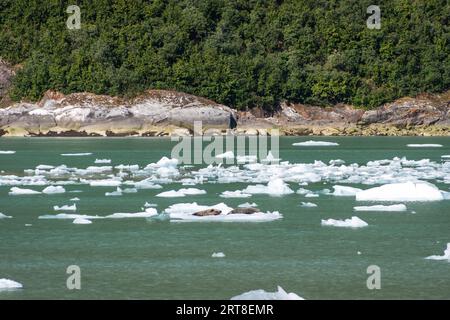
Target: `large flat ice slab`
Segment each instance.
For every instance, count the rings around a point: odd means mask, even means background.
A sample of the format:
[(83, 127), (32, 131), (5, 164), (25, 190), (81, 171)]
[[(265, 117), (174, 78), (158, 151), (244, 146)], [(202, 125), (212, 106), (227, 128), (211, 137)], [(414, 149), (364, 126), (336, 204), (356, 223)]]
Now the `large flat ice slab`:
[(397, 183), (387, 184), (382, 186), (369, 189), (356, 193), (356, 200), (359, 201), (438, 201), (444, 199), (443, 193), (435, 186), (433, 184), (425, 182), (407, 182), (403, 183)]

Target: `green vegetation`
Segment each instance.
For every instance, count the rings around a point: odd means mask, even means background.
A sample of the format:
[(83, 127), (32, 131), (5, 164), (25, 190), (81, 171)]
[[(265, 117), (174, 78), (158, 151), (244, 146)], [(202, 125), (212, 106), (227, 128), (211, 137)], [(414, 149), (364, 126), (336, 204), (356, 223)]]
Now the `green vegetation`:
[[(381, 0), (376, 3), (381, 7), (381, 30), (367, 29), (366, 22), (368, 15), (365, 10), (374, 0), (132, 0), (70, 0), (0, 0), (0, 56), (13, 63), (22, 63), (23, 67), (16, 77), (11, 95), (15, 99), (39, 99), (47, 89), (55, 89), (66, 93), (86, 91), (102, 94), (131, 96), (150, 88), (174, 89), (206, 97), (236, 108), (261, 106), (269, 110), (276, 108), (282, 100), (324, 105), (342, 102), (370, 108), (402, 96), (426, 92), (440, 92), (450, 87), (450, 6), (447, 0)], [(81, 30), (66, 29), (66, 7), (71, 4), (78, 4), (81, 9)]]

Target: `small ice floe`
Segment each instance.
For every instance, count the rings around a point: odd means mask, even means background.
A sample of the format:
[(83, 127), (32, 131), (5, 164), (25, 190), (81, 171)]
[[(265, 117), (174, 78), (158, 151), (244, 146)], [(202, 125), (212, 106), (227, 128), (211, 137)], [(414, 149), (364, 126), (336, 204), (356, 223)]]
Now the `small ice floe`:
[(362, 254), (361, 251), (357, 251), (357, 255), (361, 255)]
[(73, 220), (73, 224), (92, 224), (92, 221), (88, 220), (90, 219), (81, 218), (77, 218)]
[(334, 187), (333, 185), (334, 192), (331, 194), (334, 196), (355, 196), (356, 194), (357, 193), (362, 191), (362, 189), (346, 186), (336, 185)]
[(448, 260), (450, 263), (450, 243), (447, 243), (447, 247), (444, 252), (445, 253), (441, 256), (437, 255), (433, 255), (425, 258), (425, 259), (436, 260)]
[(363, 206), (357, 206), (353, 207), (354, 211), (373, 211), (392, 212), (402, 212), (407, 210), (407, 207), (403, 204), (396, 204), (392, 205), (383, 205)]
[(443, 145), (439, 144), (407, 144), (407, 147), (418, 148), (426, 148), (439, 147), (443, 147)]
[(225, 256), (226, 255), (222, 252), (214, 252), (212, 255), (213, 258), (224, 258)]
[(14, 154), (17, 152), (15, 151), (4, 151), (0, 150), (0, 155), (9, 155)]
[(313, 193), (310, 192), (310, 193), (305, 194), (304, 197), (307, 198), (315, 198), (319, 197), (319, 194)]
[(237, 191), (225, 191), (220, 194), (220, 197), (225, 198), (247, 198), (252, 196), (251, 194), (245, 193), (240, 190), (235, 190)]
[(65, 188), (61, 186), (47, 186), (42, 192), (42, 193), (47, 194), (61, 194), (66, 192)]
[(257, 290), (253, 290), (233, 297), (229, 300), (304, 300), (303, 298), (294, 293), (287, 293), (282, 287), (278, 286), (276, 292), (267, 292), (261, 289)]
[(96, 159), (95, 162), (95, 164), (109, 164), (111, 163), (111, 159)]
[(12, 187), (10, 190), (9, 195), (30, 195), (41, 194), (41, 192), (29, 189), (24, 189), (16, 187)]
[(173, 190), (172, 190), (160, 193), (155, 196), (157, 197), (184, 197), (187, 195), (195, 195), (206, 194), (206, 192), (207, 191), (194, 188), (183, 188), (177, 191)]
[(319, 141), (315, 141), (309, 140), (309, 141), (293, 143), (292, 145), (295, 146), (337, 146), (340, 144), (333, 142)]
[(255, 163), (257, 160), (257, 156), (253, 155), (237, 155), (236, 158), (238, 164), (253, 163)]
[(26, 224), (23, 226), (27, 227), (31, 227), (33, 225), (31, 224)]
[(74, 205), (64, 205), (60, 207), (58, 206), (54, 206), (54, 211), (76, 211), (77, 209), (76, 204), (72, 204)]
[(116, 219), (125, 218), (147, 218), (155, 216), (158, 214), (155, 208), (147, 208), (144, 212), (130, 213), (115, 213), (107, 216), (104, 218), (112, 218)]
[(101, 180), (91, 180), (88, 184), (92, 187), (117, 187), (121, 185), (122, 183), (122, 182), (118, 180), (108, 179), (105, 179)]
[(301, 206), (300, 204), (301, 207), (310, 208), (317, 207), (317, 204), (310, 202), (301, 202)]
[(147, 201), (144, 205), (145, 208), (157, 207), (158, 205), (153, 203), (149, 203)]
[(233, 151), (228, 151), (226, 152), (215, 156), (215, 158), (222, 159), (234, 159), (235, 155), (234, 155)]
[(170, 220), (175, 222), (180, 221), (207, 221), (240, 222), (259, 222), (276, 220), (282, 218), (282, 215), (278, 212), (261, 212), (257, 209), (251, 208), (240, 208), (234, 209), (222, 203), (211, 206), (198, 205), (195, 201), (194, 203), (183, 203), (175, 204), (167, 208), (165, 211), (169, 216)]
[(442, 155), (441, 158), (443, 158), (450, 159), (450, 155)]
[(331, 219), (325, 220), (321, 220), (321, 225), (324, 226), (344, 227), (355, 228), (365, 227), (369, 225), (367, 223), (361, 219), (355, 216), (354, 215), (351, 219), (339, 220)]
[(37, 168), (35, 169), (40, 170), (50, 170), (55, 168), (54, 166), (50, 165), (44, 165), (42, 164), (35, 167)]
[(134, 183), (134, 187), (138, 189), (162, 189), (162, 186), (158, 184), (156, 184), (153, 180), (152, 182), (152, 178), (148, 178)]
[(81, 200), (77, 197), (73, 198), (69, 200), (74, 202), (75, 201), (79, 201)]
[(432, 184), (427, 182), (406, 182), (402, 183), (397, 183), (387, 184), (382, 186), (364, 190), (356, 193), (356, 200), (359, 201), (437, 201), (445, 199), (444, 198), (443, 194), (438, 188)]
[(95, 219), (102, 219), (105, 217), (99, 216), (83, 215), (77, 214), (73, 214), (59, 213), (61, 214), (51, 215), (43, 215), (38, 217), (38, 219), (62, 219), (62, 220), (66, 219), (73, 220), (77, 219), (77, 218), (90, 220)]
[(238, 205), (239, 208), (249, 208), (255, 207), (259, 206), (255, 203), (251, 203), (248, 202)]
[(0, 291), (3, 290), (19, 289), (23, 288), (23, 285), (20, 283), (13, 280), (3, 278), (1, 279), (0, 280)]
[(11, 218), (12, 218), (12, 216), (8, 216), (2, 213), (0, 213), (0, 219)]
[(340, 159), (335, 159), (337, 160), (330, 160), (329, 163), (331, 166), (335, 166), (344, 165), (345, 163), (345, 161)]
[(119, 187), (117, 187), (116, 191), (108, 192), (105, 193), (105, 196), (122, 196), (123, 194), (122, 189)]
[(280, 158), (276, 158), (272, 153), (272, 151), (269, 151), (267, 156), (266, 158), (261, 160), (262, 163), (267, 163), (280, 162), (281, 160)]
[(257, 185), (252, 185), (248, 186), (243, 190), (242, 191), (243, 193), (252, 194), (266, 194), (279, 196), (280, 195), (285, 195), (294, 193), (295, 192), (291, 189), (289, 187), (283, 180), (279, 178), (275, 178), (275, 179), (270, 180), (267, 185), (267, 186), (259, 184)]
[(63, 153), (65, 154), (61, 154), (61, 156), (70, 156), (74, 157), (81, 156), (89, 156), (93, 154), (91, 153)]

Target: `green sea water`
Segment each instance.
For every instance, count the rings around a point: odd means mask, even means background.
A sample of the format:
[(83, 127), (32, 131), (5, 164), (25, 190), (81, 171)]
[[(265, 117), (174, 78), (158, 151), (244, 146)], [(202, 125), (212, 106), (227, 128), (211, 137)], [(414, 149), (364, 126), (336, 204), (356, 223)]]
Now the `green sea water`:
[[(218, 197), (222, 191), (244, 189), (248, 185), (241, 183), (219, 184), (204, 184), (196, 187), (208, 191), (205, 195), (188, 196), (184, 198), (155, 198), (158, 192), (181, 188), (179, 183), (165, 184), (163, 190), (144, 190), (119, 197), (105, 197), (105, 193), (116, 189), (111, 187), (90, 187), (86, 185), (64, 186), (68, 192), (57, 195), (9, 196), (10, 186), (0, 186), (0, 211), (13, 219), (0, 219), (0, 277), (14, 280), (23, 284), (23, 289), (0, 291), (0, 299), (225, 299), (255, 289), (275, 291), (278, 285), (307, 299), (450, 299), (450, 262), (423, 259), (431, 255), (441, 255), (450, 239), (450, 200), (407, 203), (407, 212), (352, 212), (356, 202), (354, 197), (323, 196), (307, 199), (298, 194), (281, 196), (255, 195), (248, 199), (226, 199)], [(174, 144), (170, 139), (143, 138), (1, 138), (0, 150), (15, 150), (14, 155), (0, 155), (0, 175), (23, 175), (23, 170), (32, 169), (41, 164), (60, 165), (82, 168), (93, 166), (96, 158), (112, 159), (112, 165), (125, 164), (147, 165), (169, 155)], [(315, 139), (338, 142), (338, 147), (299, 148), (292, 146), (293, 142), (310, 140), (304, 136), (280, 139), (280, 157), (296, 164), (341, 159), (349, 163), (365, 164), (369, 161), (404, 156), (412, 160), (429, 159), (441, 164), (441, 156), (450, 154), (450, 138), (386, 137), (331, 137)], [(69, 204), (72, 197), (79, 197), (77, 214), (104, 215), (120, 212), (139, 212), (145, 202), (156, 203), (158, 213), (174, 203), (189, 202), (211, 205), (223, 202), (232, 207), (245, 202), (256, 202), (263, 211), (278, 211), (284, 215), (282, 220), (261, 223), (227, 222), (174, 223), (167, 220), (149, 219), (113, 219), (95, 220), (91, 225), (74, 225), (71, 220), (41, 220), (38, 216), (54, 213), (53, 205)], [(321, 227), (321, 219), (342, 219), (356, 215), (368, 223), (368, 227), (357, 229)], [(366, 285), (367, 267), (375, 264), (381, 269), (381, 290), (369, 290)], [(81, 290), (68, 290), (66, 268), (77, 264), (81, 270)], [(440, 143), (443, 148), (406, 148), (407, 143)], [(320, 182), (307, 186), (312, 190), (332, 188), (333, 184)], [(93, 156), (77, 157), (61, 157), (62, 153), (92, 152)], [(316, 209), (299, 207), (302, 200), (317, 203)], [(225, 252), (226, 258), (211, 258), (212, 252)], [(431, 181), (442, 190), (449, 191), (449, 185)], [(300, 187), (295, 184), (289, 184), (295, 191)], [(44, 187), (29, 187), (39, 191)], [(69, 193), (75, 189), (82, 193)]]

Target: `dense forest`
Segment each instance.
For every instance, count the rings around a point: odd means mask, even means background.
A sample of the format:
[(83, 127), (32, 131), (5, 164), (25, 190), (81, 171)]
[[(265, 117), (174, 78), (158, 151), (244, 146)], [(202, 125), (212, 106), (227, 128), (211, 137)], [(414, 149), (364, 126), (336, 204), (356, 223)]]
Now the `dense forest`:
[[(380, 0), (375, 3), (381, 7), (381, 29), (369, 29), (366, 24), (368, 5), (375, 4), (372, 0), (134, 0), (0, 0), (0, 56), (13, 64), (21, 64), (10, 94), (13, 99), (37, 100), (48, 88), (67, 93), (85, 91), (101, 94), (132, 96), (150, 88), (172, 89), (203, 96), (239, 109), (257, 106), (272, 110), (285, 100), (309, 104), (326, 105), (340, 102), (371, 108), (398, 97), (425, 92), (439, 92), (450, 88), (450, 6), (448, 0)], [(69, 30), (66, 26), (67, 6), (77, 4), (81, 10), (81, 30)]]

